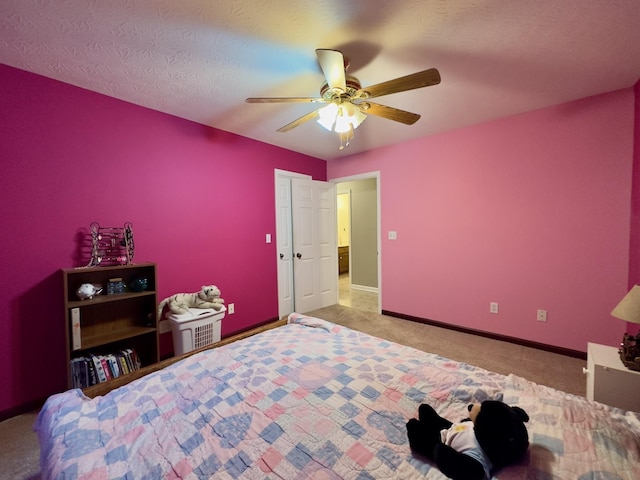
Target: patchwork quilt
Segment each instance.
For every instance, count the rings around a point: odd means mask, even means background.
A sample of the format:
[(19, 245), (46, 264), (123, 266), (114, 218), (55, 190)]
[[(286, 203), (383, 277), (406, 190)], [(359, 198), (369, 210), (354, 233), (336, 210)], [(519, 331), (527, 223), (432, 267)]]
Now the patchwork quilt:
[(86, 398), (80, 390), (71, 390), (48, 398), (35, 425), (40, 440), (42, 479), (50, 479), (392, 479), (445, 478), (433, 465), (411, 455), (404, 426), (422, 403), (430, 403), (443, 416), (453, 419), (466, 417), (466, 404), (496, 398), (522, 406), (530, 413), (531, 450), (522, 463), (497, 473), (499, 479), (640, 479), (640, 421), (638, 415), (610, 408), (511, 376), (505, 376), (400, 345), (312, 317), (292, 313), (289, 324), (228, 345), (201, 352), (95, 399)]

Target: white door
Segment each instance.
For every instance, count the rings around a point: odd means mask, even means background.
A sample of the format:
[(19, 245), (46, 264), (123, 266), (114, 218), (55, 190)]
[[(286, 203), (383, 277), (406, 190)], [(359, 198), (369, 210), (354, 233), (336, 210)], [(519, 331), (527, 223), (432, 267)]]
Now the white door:
[(293, 282), (294, 278), (293, 263), (293, 247), (291, 185), (291, 178), (276, 174), (276, 230), (277, 254), (278, 302), (279, 316), (280, 318), (294, 311), (294, 287)]
[(335, 185), (332, 183), (293, 178), (292, 183), (292, 199), (294, 294), (294, 310), (301, 313), (336, 304), (338, 300), (338, 276)]
[[(278, 289), (278, 312), (280, 319), (294, 311), (305, 312), (337, 303), (338, 296), (337, 271), (337, 248), (320, 247), (329, 243), (322, 237), (312, 241), (304, 240), (305, 235), (298, 231), (307, 220), (310, 226), (316, 230), (318, 235), (326, 236), (335, 246), (337, 234), (335, 215), (335, 196), (326, 190), (335, 188), (333, 183), (317, 182), (312, 181), (310, 176), (275, 169), (277, 267)], [(294, 258), (294, 232), (301, 236), (299, 243), (305, 252), (299, 251), (301, 258)], [(296, 184), (300, 186), (294, 198), (292, 180), (304, 182)], [(335, 265), (335, 273), (333, 279), (328, 277), (331, 265)], [(309, 199), (317, 205), (309, 210)], [(294, 215), (294, 209), (301, 210), (304, 206), (304, 210)], [(294, 217), (298, 219), (299, 227), (294, 222)], [(326, 208), (333, 209), (333, 215)], [(327, 215), (331, 217), (331, 221), (327, 221)], [(328, 224), (320, 228), (321, 223)]]

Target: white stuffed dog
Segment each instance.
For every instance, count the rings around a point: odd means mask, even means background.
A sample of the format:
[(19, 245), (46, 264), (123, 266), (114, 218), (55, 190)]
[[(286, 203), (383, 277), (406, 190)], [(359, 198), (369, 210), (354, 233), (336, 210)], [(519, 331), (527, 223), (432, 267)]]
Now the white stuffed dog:
[(212, 308), (217, 311), (221, 310), (224, 303), (224, 299), (220, 298), (221, 292), (215, 285), (203, 286), (199, 292), (193, 293), (181, 293), (175, 294), (161, 301), (158, 307), (158, 318), (161, 318), (164, 307), (168, 306), (171, 311), (176, 314), (188, 313), (190, 308)]

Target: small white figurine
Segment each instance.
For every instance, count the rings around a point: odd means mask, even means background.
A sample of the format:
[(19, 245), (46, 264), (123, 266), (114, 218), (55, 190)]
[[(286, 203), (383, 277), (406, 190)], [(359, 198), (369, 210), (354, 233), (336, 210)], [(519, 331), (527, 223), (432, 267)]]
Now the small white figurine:
[(94, 295), (97, 295), (101, 293), (102, 289), (101, 287), (89, 283), (85, 283), (78, 288), (76, 292), (77, 296), (82, 300), (88, 299), (92, 299)]

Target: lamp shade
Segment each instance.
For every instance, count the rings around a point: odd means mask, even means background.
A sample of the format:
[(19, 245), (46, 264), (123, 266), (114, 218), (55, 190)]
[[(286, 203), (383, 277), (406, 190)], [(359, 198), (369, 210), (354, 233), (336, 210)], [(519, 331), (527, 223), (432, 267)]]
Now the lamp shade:
[(625, 296), (613, 310), (612, 309), (611, 315), (616, 318), (630, 322), (640, 324), (640, 285), (635, 285)]

